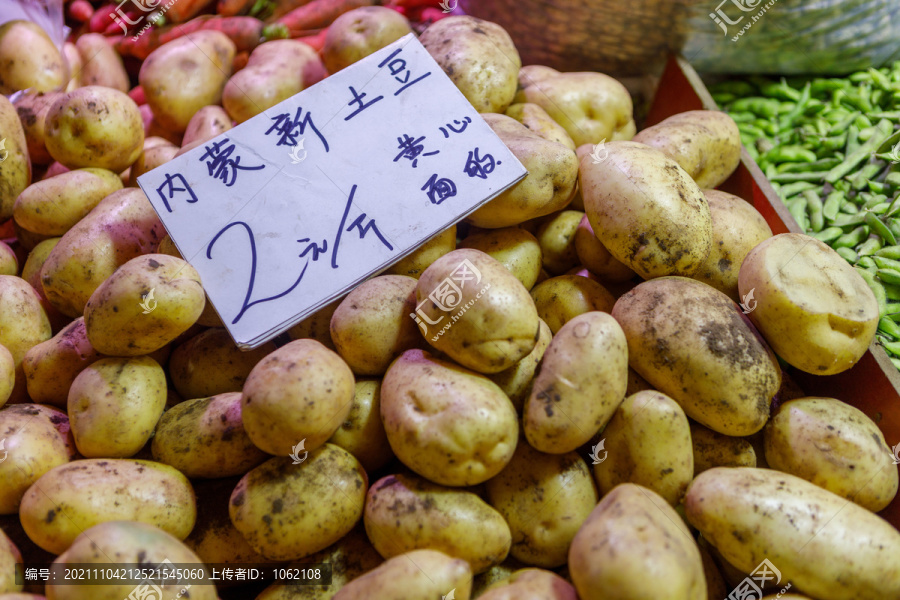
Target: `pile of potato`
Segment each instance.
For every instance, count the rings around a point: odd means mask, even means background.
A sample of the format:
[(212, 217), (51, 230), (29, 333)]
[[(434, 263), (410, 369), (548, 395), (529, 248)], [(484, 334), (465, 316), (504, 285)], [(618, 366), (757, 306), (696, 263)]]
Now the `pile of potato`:
[[(0, 92), (27, 91), (0, 102), (0, 132), (9, 155), (0, 165), (0, 216), (15, 244), (0, 246), (0, 434), (5, 444), (0, 483), (0, 600), (122, 600), (134, 585), (52, 583), (16, 585), (12, 564), (48, 553), (60, 564), (252, 563), (278, 565), (328, 562), (334, 566), (332, 586), (270, 585), (256, 600), (513, 600), (721, 600), (766, 558), (782, 573), (770, 597), (818, 600), (900, 599), (900, 532), (877, 515), (898, 492), (898, 470), (877, 424), (839, 399), (804, 397), (781, 365), (824, 376), (847, 370), (861, 358), (874, 336), (879, 315), (876, 299), (861, 277), (827, 245), (801, 234), (773, 235), (762, 216), (745, 200), (716, 190), (740, 162), (740, 136), (734, 121), (720, 112), (689, 111), (636, 133), (630, 95), (618, 81), (600, 73), (562, 73), (537, 65), (524, 66), (504, 29), (470, 17), (448, 17), (429, 27), (419, 39), (528, 171), (528, 176), (467, 218), (291, 330), (289, 343), (240, 352), (207, 302), (198, 273), (181, 258), (134, 178), (327, 76), (409, 32), (388, 8), (349, 12), (332, 26), (323, 57), (293, 39), (263, 43), (240, 71), (233, 72), (234, 45), (220, 32), (202, 31), (161, 46), (143, 62), (136, 94), (117, 55), (85, 35), (65, 53), (77, 72), (67, 81), (62, 56), (41, 30), (20, 21), (0, 28)], [(479, 270), (481, 282), (465, 286), (460, 304), (469, 308), (440, 335), (413, 319), (418, 307), (431, 322), (447, 315), (428, 296), (465, 261)], [(251, 597), (257, 593), (194, 584), (181, 598)], [(165, 582), (166, 600), (177, 597), (182, 585)]]

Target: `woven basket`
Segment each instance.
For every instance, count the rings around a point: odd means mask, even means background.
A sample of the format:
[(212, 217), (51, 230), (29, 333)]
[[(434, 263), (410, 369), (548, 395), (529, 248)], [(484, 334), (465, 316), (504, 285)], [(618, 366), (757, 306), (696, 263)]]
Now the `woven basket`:
[(509, 32), (525, 64), (541, 64), (565, 71), (598, 71), (617, 76), (636, 76), (659, 71), (668, 52), (680, 49), (683, 39), (682, 24), (688, 8), (700, 0), (460, 0), (459, 5), (467, 14), (500, 24)]

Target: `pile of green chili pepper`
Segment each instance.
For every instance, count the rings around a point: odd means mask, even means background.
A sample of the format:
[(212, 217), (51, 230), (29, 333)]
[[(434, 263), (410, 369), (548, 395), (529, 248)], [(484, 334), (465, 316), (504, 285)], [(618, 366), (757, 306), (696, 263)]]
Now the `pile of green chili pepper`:
[(859, 272), (879, 300), (880, 316), (877, 338), (900, 370), (900, 194), (900, 61), (887, 68), (862, 70), (844, 78), (769, 79), (757, 78), (721, 82), (709, 86), (714, 99), (738, 124), (743, 144), (759, 165), (799, 225), (812, 236), (830, 245)]

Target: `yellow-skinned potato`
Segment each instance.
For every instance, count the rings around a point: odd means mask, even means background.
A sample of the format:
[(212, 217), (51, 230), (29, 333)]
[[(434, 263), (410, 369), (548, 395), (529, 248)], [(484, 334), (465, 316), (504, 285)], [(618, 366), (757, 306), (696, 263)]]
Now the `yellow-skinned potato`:
[(135, 162), (142, 150), (144, 137), (143, 124), (139, 109), (133, 100), (123, 92), (100, 86), (86, 86), (59, 96), (49, 109), (45, 119), (45, 145), (53, 158), (69, 168), (92, 167), (108, 169), (117, 173), (122, 171)]
[(24, 190), (17, 199), (13, 209), (13, 216), (19, 225), (32, 232), (43, 235), (61, 236), (92, 210), (105, 197), (123, 187), (121, 180), (117, 174), (105, 169), (93, 168), (85, 168), (72, 170), (54, 177), (36, 182)]
[(739, 298), (738, 283), (738, 274), (744, 259), (752, 249), (766, 239), (772, 237), (772, 231), (760, 213), (748, 202), (737, 196), (716, 190), (707, 189), (703, 191), (708, 203), (712, 220), (713, 234), (713, 242), (710, 253), (698, 271), (693, 274), (692, 278), (708, 284), (725, 293), (736, 302)]
[(21, 227), (13, 219), (12, 223), (16, 239), (19, 245), (26, 251), (30, 251), (36, 247), (40, 242), (45, 241), (51, 237), (37, 234)]
[(509, 552), (511, 540), (510, 529), (501, 514), (472, 492), (439, 486), (417, 477), (399, 474), (386, 476), (373, 484), (366, 497), (364, 519), (367, 535), (378, 552), (387, 559), (417, 549), (432, 549), (467, 561), (476, 574), (504, 561)]
[(340, 298), (329, 304), (323, 307), (287, 331), (292, 340), (307, 339), (312, 339), (320, 343), (330, 350), (336, 350), (334, 343), (331, 337), (330, 324), (333, 315), (343, 299)]
[(518, 103), (512, 105), (505, 111), (506, 115), (515, 119), (542, 137), (546, 139), (560, 143), (575, 151), (575, 143), (563, 127), (551, 118), (543, 108), (536, 104), (530, 103)]
[(176, 146), (169, 143), (161, 145), (156, 145), (149, 148), (145, 147), (135, 162), (129, 170), (128, 179), (128, 187), (138, 187), (137, 178), (146, 173), (166, 163), (171, 160), (178, 154), (180, 149)]
[(874, 338), (879, 318), (878, 304), (874, 294), (860, 275), (830, 247), (814, 238), (798, 233), (784, 233), (765, 240), (748, 253), (741, 266), (739, 276), (739, 292), (742, 298), (756, 297), (756, 309), (747, 315), (779, 356), (791, 365), (803, 371), (817, 375), (832, 375), (849, 369), (863, 356)]
[(252, 470), (243, 477), (232, 493), (229, 508), (232, 522), (254, 549), (268, 559), (282, 561), (299, 559), (326, 548), (349, 532), (362, 516), (367, 487), (367, 475), (357, 460), (348, 452), (330, 443), (309, 452), (303, 463), (297, 465), (288, 457), (273, 457)]
[(509, 556), (502, 564), (497, 565), (482, 573), (475, 575), (472, 582), (472, 598), (479, 598), (489, 588), (494, 585), (508, 580), (517, 570), (522, 570), (528, 566)]
[(497, 582), (489, 587), (482, 595), (478, 596), (479, 600), (577, 600), (577, 593), (572, 584), (553, 572), (540, 569), (525, 569), (514, 572), (508, 579)]
[(177, 258), (160, 254), (149, 254), (137, 257), (127, 262), (98, 287), (85, 306), (85, 325), (88, 337), (93, 347), (102, 353), (115, 356), (134, 356), (151, 353), (171, 342), (196, 322), (203, 309), (205, 297), (198, 273), (189, 263)]
[(409, 315), (416, 311), (416, 278), (396, 275), (382, 275), (365, 281), (348, 294), (333, 313), (330, 326), (331, 336), (337, 350), (356, 375), (371, 376), (383, 375), (392, 361), (406, 350), (417, 346), (422, 342), (416, 323)]
[(530, 291), (540, 318), (546, 322), (554, 335), (568, 322), (579, 315), (593, 311), (610, 312), (615, 303), (615, 299), (609, 291), (599, 283), (589, 278), (578, 275), (567, 274), (547, 279), (538, 284)]
[(183, 398), (204, 398), (230, 392), (240, 392), (247, 378), (255, 365), (277, 347), (270, 342), (250, 351), (241, 351), (224, 328), (210, 328), (189, 339), (175, 348), (169, 360), (168, 367), (173, 386)]
[(18, 275), (18, 260), (15, 252), (9, 245), (4, 242), (0, 242), (0, 274), (5, 275)]
[(335, 73), (412, 32), (408, 20), (395, 10), (381, 6), (363, 6), (343, 14), (333, 21), (328, 29), (322, 50), (322, 59), (329, 73)]
[(599, 501), (589, 468), (576, 453), (550, 455), (539, 452), (527, 444), (519, 444), (513, 458), (503, 471), (486, 483), (487, 501), (507, 520), (512, 536), (511, 556), (527, 564), (551, 569), (565, 564), (571, 542), (579, 528)]
[(757, 456), (753, 445), (748, 439), (723, 435), (695, 422), (690, 422), (690, 429), (694, 463), (694, 474), (697, 475), (706, 470), (717, 467), (757, 467)]
[(497, 228), (517, 225), (525, 221), (550, 214), (564, 208), (570, 200), (577, 182), (578, 164), (574, 151), (562, 144), (545, 139), (510, 117), (500, 114), (483, 114), (485, 121), (529, 172), (526, 177), (503, 192), (470, 215), (467, 220), (476, 226), (486, 228)]
[(385, 466), (394, 457), (381, 419), (380, 404), (381, 382), (376, 380), (362, 380), (356, 382), (353, 402), (350, 412), (344, 421), (328, 441), (346, 450), (355, 456), (367, 472), (373, 472)]
[(294, 453), (294, 447), (305, 440), (305, 445), (300, 448), (310, 451), (324, 444), (347, 417), (351, 409), (355, 387), (354, 377), (348, 365), (335, 353), (314, 340), (303, 339), (294, 341), (269, 354), (253, 368), (244, 385), (242, 406), (244, 427), (254, 444), (264, 451), (277, 456), (288, 456)]
[(900, 554), (900, 533), (891, 524), (860, 506), (802, 479), (789, 474), (767, 469), (721, 467), (709, 470), (697, 476), (689, 488), (684, 502), (687, 519), (735, 567), (749, 573), (765, 559), (777, 566), (784, 578), (815, 598), (823, 600), (877, 600), (900, 597), (900, 571), (897, 567), (897, 558)]
[(635, 134), (632, 99), (625, 86), (613, 78), (600, 73), (580, 72), (576, 73), (561, 73), (535, 81), (524, 89), (524, 101), (539, 105), (568, 132), (576, 147), (587, 143), (597, 144), (603, 141), (630, 140)]
[(0, 600), (9, 596), (20, 595), (14, 593), (19, 592), (23, 589), (23, 584), (17, 584), (15, 580), (16, 566), (17, 563), (22, 563), (22, 556), (19, 550), (16, 546), (6, 535), (0, 528)]
[(43, 296), (43, 288), (40, 276), (40, 271), (50, 252), (54, 248), (61, 238), (55, 237), (44, 240), (33, 247), (29, 252), (21, 272), (21, 277), (32, 285), (39, 295)]
[(579, 262), (592, 273), (604, 281), (617, 282), (627, 281), (634, 278), (636, 274), (626, 265), (614, 258), (594, 233), (587, 215), (584, 215), (576, 230), (574, 237), (575, 251)]
[(197, 111), (206, 106), (220, 103), (224, 88), (232, 70), (232, 64), (236, 50), (234, 43), (223, 33), (216, 31), (198, 31), (164, 44), (152, 52), (143, 62), (139, 74), (139, 81), (155, 119), (162, 127), (179, 133), (185, 130), (190, 120)]
[(620, 485), (604, 496), (584, 523), (573, 541), (569, 553), (569, 572), (581, 600), (626, 600), (636, 598), (653, 598), (657, 600), (707, 600), (707, 591), (701, 557), (693, 537), (679, 515), (655, 492), (635, 484), (626, 483)]
[(37, 23), (23, 20), (12, 20), (0, 25), (0, 63), (3, 67), (0, 77), (0, 94), (9, 95), (16, 91), (29, 89), (42, 92), (55, 90), (65, 83), (65, 66), (59, 51), (51, 39)]
[[(89, 569), (123, 568), (128, 569), (150, 569), (165, 565), (166, 559), (173, 564), (169, 568), (179, 567), (183, 569), (200, 568), (202, 564), (200, 558), (170, 533), (146, 523), (120, 520), (98, 524), (87, 529), (74, 540), (69, 549), (54, 561), (57, 568), (77, 565), (82, 568)], [(126, 580), (120, 583), (106, 579), (89, 579), (78, 584), (68, 584), (57, 581), (47, 583), (46, 590), (47, 600), (121, 600), (134, 592), (136, 587), (134, 582)], [(217, 596), (214, 586), (194, 583), (183, 597), (192, 600), (216, 600)], [(180, 582), (156, 578), (156, 584), (160, 589), (161, 599), (175, 598), (186, 585)]]
[[(519, 95), (526, 88), (551, 77), (560, 74), (560, 71), (544, 65), (525, 65), (519, 70), (518, 79), (518, 83), (520, 88)], [(517, 98), (517, 102), (524, 102), (524, 100), (519, 101)]]
[(75, 441), (81, 455), (87, 458), (126, 458), (137, 454), (150, 438), (165, 407), (167, 394), (165, 373), (158, 363), (150, 357), (143, 356), (130, 358), (106, 358), (97, 361), (81, 371), (72, 383), (68, 397), (68, 412)]
[(347, 584), (333, 596), (333, 600), (421, 600), (425, 598), (438, 598), (449, 594), (451, 590), (455, 590), (455, 600), (470, 600), (472, 581), (472, 572), (467, 562), (435, 550), (415, 550), (395, 557)]
[(80, 74), (83, 66), (83, 61), (75, 43), (71, 41), (64, 41), (61, 54), (67, 66), (67, 72), (68, 80), (63, 91), (68, 92), (82, 86)]
[(5, 404), (12, 394), (15, 386), (15, 362), (13, 357), (9, 350), (4, 346), (0, 344), (0, 408)]
[(388, 269), (386, 273), (397, 275), (403, 275), (418, 278), (424, 270), (440, 257), (456, 249), (456, 225), (452, 225), (417, 248), (410, 254), (400, 260)]
[(694, 474), (693, 454), (690, 429), (687, 417), (682, 409), (674, 400), (658, 391), (643, 391), (628, 397), (622, 402), (602, 433), (610, 451), (607, 458), (592, 468), (601, 494), (605, 494), (621, 483), (634, 483), (653, 490), (673, 506), (679, 504)]
[(53, 160), (46, 148), (44, 139), (45, 135), (45, 118), (50, 107), (58, 96), (59, 92), (29, 92), (16, 99), (15, 107), (22, 125), (27, 143), (28, 153), (33, 164), (49, 165)]
[(740, 162), (741, 146), (740, 132), (734, 120), (724, 112), (708, 110), (697, 110), (678, 113), (655, 125), (642, 130), (633, 137), (633, 141), (657, 148), (676, 161), (695, 181), (702, 188), (715, 188), (725, 181), (734, 171)]
[[(210, 301), (207, 295), (203, 311), (197, 321), (197, 325), (205, 327), (220, 328), (224, 327), (223, 322)], [(170, 236), (165, 235), (159, 243), (156, 249), (157, 253), (170, 255), (182, 259), (183, 257), (175, 245)]]
[(533, 287), (540, 273), (542, 264), (541, 246), (533, 234), (518, 227), (506, 227), (471, 234), (460, 242), (459, 247), (476, 249), (487, 254), (501, 263), (529, 290)]
[(630, 366), (658, 390), (677, 401), (689, 417), (722, 434), (736, 436), (748, 436), (760, 430), (768, 418), (771, 401), (781, 384), (781, 370), (776, 358), (734, 303), (726, 295), (711, 287), (687, 278), (666, 277), (642, 283), (618, 299), (611, 313), (626, 333)]
[(727, 597), (732, 586), (726, 583), (725, 579), (716, 561), (708, 549), (708, 543), (701, 539), (701, 543), (698, 543), (698, 547), (702, 560), (704, 573), (707, 584), (707, 590), (708, 600), (720, 600)]
[(512, 102), (516, 92), (518, 70), (522, 66), (519, 55), (508, 33), (500, 25), (469, 16), (452, 16), (436, 22), (427, 28), (419, 40), (476, 110), (481, 113), (502, 113)]
[(174, 468), (151, 461), (127, 459), (82, 459), (56, 467), (42, 475), (23, 497), (19, 512), (22, 525), (29, 538), (42, 548), (56, 554), (64, 552), (80, 533), (93, 526), (107, 521), (128, 520), (154, 525), (180, 539), (185, 538), (194, 526), (196, 514), (195, 498), (189, 481)]
[(131, 85), (121, 57), (103, 35), (96, 33), (88, 33), (79, 36), (76, 42), (76, 47), (82, 61), (81, 69), (73, 74), (80, 82), (80, 86), (90, 86), (94, 85), (107, 87), (126, 93), (130, 90)]
[(381, 413), (388, 439), (396, 456), (410, 469), (436, 483), (451, 486), (467, 486), (484, 482), (500, 472), (512, 457), (518, 438), (517, 415), (511, 403), (499, 387), (484, 376), (435, 358), (421, 350), (408, 350), (393, 363), (384, 377), (381, 390)]
[(62, 435), (59, 428), (68, 425), (68, 419), (65, 413), (48, 406), (29, 404), (17, 404), (8, 406), (0, 410), (0, 430), (5, 440), (3, 453), (5, 460), (0, 463), (0, 480), (4, 481), (0, 489), (0, 514), (15, 514), (24, 495), (31, 485), (45, 473), (58, 466), (66, 463), (71, 459), (66, 437), (72, 437)]
[(12, 216), (14, 203), (21, 192), (31, 184), (32, 178), (32, 169), (25, 134), (15, 108), (4, 95), (0, 94), (0, 129), (4, 136), (4, 146), (6, 157), (0, 164), (0, 221), (4, 221)]
[(271, 41), (260, 45), (253, 50), (245, 67), (233, 75), (226, 84), (222, 96), (222, 105), (233, 120), (240, 124), (287, 99), (316, 83), (326, 76), (325, 69), (315, 50), (310, 45), (296, 40), (284, 39)]
[(593, 311), (575, 317), (556, 333), (544, 355), (541, 366), (523, 410), (524, 433), (529, 443), (538, 451), (555, 454), (567, 453), (585, 444), (609, 422), (619, 404), (624, 400), (627, 383), (628, 351), (625, 335), (619, 325), (609, 314)]
[(544, 321), (540, 320), (538, 338), (533, 351), (520, 360), (514, 365), (503, 371), (488, 376), (507, 395), (517, 411), (521, 411), (525, 401), (530, 392), (534, 376), (552, 337), (552, 333), (549, 327)]
[(598, 163), (586, 156), (580, 163), (580, 182), (586, 213), (595, 234), (612, 255), (645, 279), (667, 275), (691, 275), (699, 269), (709, 254), (712, 243), (712, 224), (708, 204), (700, 188), (677, 163), (658, 150), (642, 144), (622, 141), (606, 143), (607, 157)]
[(576, 266), (579, 262), (574, 243), (574, 237), (580, 222), (585, 215), (581, 211), (565, 210), (547, 218), (539, 228), (536, 235), (541, 247), (543, 266), (549, 273), (557, 275), (564, 273)]
[(533, 350), (538, 334), (538, 314), (525, 286), (498, 261), (483, 252), (472, 249), (459, 249), (445, 255), (433, 263), (420, 277), (415, 290), (416, 304), (411, 315), (419, 325), (428, 343), (462, 365), (482, 373), (496, 373), (509, 368)]
[(200, 398), (179, 403), (164, 413), (159, 421), (152, 443), (153, 459), (177, 469), (189, 478), (217, 478), (243, 475), (270, 457), (254, 446), (243, 428), (240, 393), (226, 393), (206, 398)]
[(52, 333), (50, 323), (41, 303), (41, 299), (37, 292), (23, 279), (8, 275), (0, 275), (0, 345), (5, 346), (12, 356), (15, 367), (15, 382), (10, 401), (24, 401), (26, 396), (26, 381), (22, 365), (25, 354), (33, 347), (51, 337)]
[(839, 400), (828, 398), (808, 397), (788, 401), (780, 405), (764, 429), (766, 461), (771, 468), (793, 474), (852, 501), (874, 512), (880, 511), (892, 501), (898, 490), (898, 471), (892, 463), (890, 449), (877, 425), (860, 410)]
[(209, 105), (198, 110), (190, 119), (183, 136), (181, 145), (185, 146), (198, 142), (205, 142), (232, 128), (232, 122), (226, 111), (219, 105)]
[(79, 317), (67, 325), (52, 338), (30, 348), (24, 357), (22, 364), (29, 396), (33, 401), (50, 404), (61, 407), (66, 407), (69, 390), (77, 375), (90, 365), (103, 357), (100, 353), (95, 350), (88, 340), (84, 325), (84, 317)]

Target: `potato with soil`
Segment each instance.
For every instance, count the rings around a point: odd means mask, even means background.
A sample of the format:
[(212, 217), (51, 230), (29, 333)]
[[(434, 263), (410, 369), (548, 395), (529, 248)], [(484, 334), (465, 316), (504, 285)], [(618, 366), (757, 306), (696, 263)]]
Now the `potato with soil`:
[(593, 311), (610, 312), (615, 303), (615, 298), (604, 286), (590, 278), (572, 274), (564, 274), (539, 283), (530, 291), (540, 318), (546, 322), (554, 335), (568, 322), (579, 315)]
[(695, 422), (690, 422), (690, 429), (695, 476), (706, 470), (717, 467), (757, 467), (756, 451), (752, 443), (744, 438), (723, 435)]
[(4, 135), (2, 147), (0, 154), (4, 159), (0, 164), (0, 220), (5, 220), (12, 216), (14, 203), (21, 192), (27, 188), (32, 182), (32, 167), (29, 155), (25, 134), (15, 108), (4, 96), (0, 96), (0, 130)]
[(17, 402), (26, 401), (26, 380), (22, 363), (27, 352), (33, 347), (51, 338), (52, 334), (50, 323), (37, 292), (24, 280), (18, 277), (9, 275), (0, 275), (0, 344), (8, 350), (12, 357), (15, 371), (13, 389), (9, 396), (10, 401)]
[(353, 401), (350, 413), (328, 441), (346, 450), (355, 456), (367, 472), (374, 472), (388, 464), (394, 456), (387, 438), (380, 412), (381, 381), (376, 380), (361, 380), (356, 382)]
[(34, 165), (48, 165), (54, 161), (45, 147), (45, 118), (50, 107), (60, 94), (56, 92), (29, 92), (18, 97), (14, 104), (24, 131), (29, 157)]
[(178, 155), (180, 151), (179, 147), (167, 142), (149, 147), (145, 144), (144, 149), (129, 170), (128, 183), (128, 187), (138, 187), (138, 183), (137, 178), (146, 173), (168, 162)]
[(516, 571), (506, 579), (497, 582), (487, 588), (484, 593), (478, 596), (479, 600), (577, 600), (577, 593), (572, 584), (553, 572), (540, 569), (529, 568)]
[(575, 143), (563, 127), (551, 118), (543, 108), (536, 104), (528, 103), (517, 103), (512, 105), (505, 111), (506, 115), (515, 119), (542, 137), (546, 139), (560, 143), (575, 151)]
[(73, 77), (79, 78), (80, 86), (100, 86), (115, 89), (126, 94), (130, 89), (131, 85), (121, 57), (103, 35), (96, 33), (87, 33), (79, 36), (75, 44), (79, 55), (82, 60), (82, 67), (77, 71), (73, 71)]
[(449, 594), (450, 590), (455, 590), (455, 600), (469, 600), (472, 586), (472, 570), (464, 559), (453, 558), (436, 550), (415, 550), (395, 557), (347, 584), (333, 596), (333, 600), (420, 600), (426, 598), (438, 598)]
[(65, 84), (66, 68), (61, 55), (55, 44), (43, 29), (34, 22), (22, 20), (12, 20), (0, 25), (0, 91), (0, 95), (9, 95), (17, 91), (29, 89), (40, 92), (52, 91)]
[(327, 71), (332, 74), (339, 71), (412, 32), (408, 20), (398, 12), (389, 8), (380, 6), (364, 6), (345, 13), (334, 20), (328, 28), (322, 50), (322, 58)]
[(194, 143), (208, 141), (232, 128), (232, 120), (224, 109), (217, 105), (209, 105), (198, 110), (189, 121), (183, 136), (181, 145), (184, 147)]
[(574, 235), (574, 243), (578, 262), (603, 281), (616, 282), (627, 281), (634, 278), (636, 274), (627, 266), (612, 256), (595, 234), (588, 218), (585, 214), (578, 226)]
[(511, 403), (499, 387), (484, 376), (435, 357), (421, 350), (409, 350), (399, 357), (388, 370), (382, 383), (381, 396), (381, 414), (389, 442), (396, 456), (410, 469), (436, 483), (449, 486), (469, 486), (484, 482), (500, 472), (511, 459), (518, 440), (517, 415)]
[(362, 517), (368, 481), (367, 476), (359, 462), (348, 452), (330, 443), (311, 451), (301, 464), (295, 464), (290, 457), (273, 457), (247, 473), (238, 484), (231, 495), (229, 510), (232, 522), (254, 549), (268, 559), (279, 561), (296, 560), (322, 550), (346, 535)]
[(107, 196), (124, 187), (118, 174), (106, 169), (94, 168), (75, 169), (59, 175), (33, 183), (20, 194), (15, 203), (13, 210), (13, 217), (20, 226), (32, 232), (43, 235), (62, 236)]
[(16, 592), (21, 592), (23, 585), (16, 583), (15, 579), (16, 567), (17, 563), (22, 563), (22, 556), (19, 550), (16, 546), (6, 535), (0, 528), (0, 598), (9, 598), (9, 596), (17, 596)]
[(442, 256), (456, 249), (456, 235), (457, 229), (456, 225), (452, 225), (418, 247), (411, 253), (394, 264), (385, 273), (397, 275), (404, 275), (418, 279), (422, 272), (436, 260)]
[(13, 356), (5, 346), (0, 345), (0, 409), (4, 406), (13, 393), (15, 386), (15, 362)]
[(543, 268), (550, 274), (558, 275), (566, 272), (578, 265), (579, 261), (574, 244), (574, 237), (580, 222), (585, 215), (581, 211), (569, 210), (564, 210), (546, 219), (536, 232), (536, 237), (541, 245)]
[(687, 278), (665, 277), (642, 283), (619, 298), (611, 313), (626, 333), (630, 366), (656, 389), (678, 402), (688, 416), (719, 433), (732, 436), (748, 436), (762, 429), (769, 416), (769, 407), (781, 384), (781, 370), (775, 356), (733, 301), (714, 288)]
[(545, 352), (551, 341), (552, 333), (549, 327), (544, 321), (540, 320), (538, 338), (533, 351), (520, 360), (514, 365), (503, 371), (487, 376), (507, 395), (517, 411), (521, 411), (525, 401), (530, 393), (533, 380)]
[(874, 338), (879, 318), (878, 304), (873, 293), (861, 276), (830, 247), (814, 238), (798, 233), (785, 233), (767, 239), (751, 250), (741, 265), (739, 276), (739, 293), (743, 297), (753, 293), (756, 299), (756, 309), (747, 315), (779, 356), (789, 364), (803, 371), (817, 375), (832, 375), (849, 369), (863, 356)]
[(541, 270), (542, 260), (541, 247), (536, 237), (524, 229), (517, 227), (504, 227), (470, 234), (459, 243), (459, 248), (470, 248), (478, 250), (487, 254), (498, 261), (505, 267), (529, 290), (535, 285)]
[(288, 333), (292, 340), (307, 339), (311, 339), (320, 343), (330, 350), (336, 350), (335, 346), (331, 337), (330, 324), (333, 315), (343, 299), (339, 298), (331, 303), (319, 309), (296, 325), (289, 329)]
[(0, 275), (16, 275), (19, 273), (17, 253), (5, 242), (0, 242)]
[(27, 351), (23, 359), (22, 365), (26, 381), (28, 394), (32, 401), (65, 407), (71, 385), (79, 373), (104, 356), (93, 348), (87, 338), (83, 317), (79, 317), (67, 325), (50, 339), (34, 346)]

